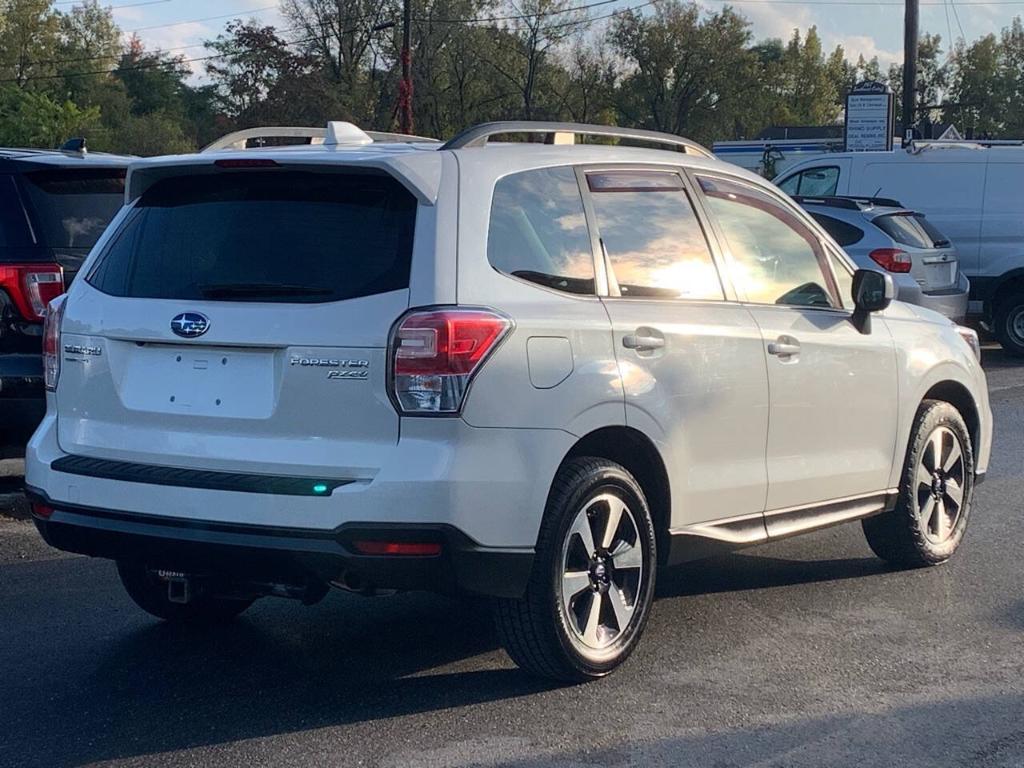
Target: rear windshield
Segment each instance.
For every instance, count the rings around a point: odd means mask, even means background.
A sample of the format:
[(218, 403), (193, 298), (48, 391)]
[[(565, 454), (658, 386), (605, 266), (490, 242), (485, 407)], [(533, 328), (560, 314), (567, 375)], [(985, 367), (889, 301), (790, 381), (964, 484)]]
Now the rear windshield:
[(54, 248), (88, 249), (93, 246), (123, 204), (125, 171), (121, 169), (54, 169), (23, 174), (27, 202), (39, 229), (36, 234), (41, 244)]
[(164, 299), (284, 302), (328, 302), (382, 293), (408, 287), (416, 205), (413, 196), (393, 178), (376, 174), (332, 174), (286, 171), (246, 171), (175, 177), (155, 184), (141, 197), (87, 279), (95, 288), (115, 296)]
[(872, 223), (897, 242), (901, 244), (916, 248), (928, 249), (948, 246), (949, 242), (923, 215), (917, 214), (903, 213), (905, 214), (890, 214), (878, 217)]

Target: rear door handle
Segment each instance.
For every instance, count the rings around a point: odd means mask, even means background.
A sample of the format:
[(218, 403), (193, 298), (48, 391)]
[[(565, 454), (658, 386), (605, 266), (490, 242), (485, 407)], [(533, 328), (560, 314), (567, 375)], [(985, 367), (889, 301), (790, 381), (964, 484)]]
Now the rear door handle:
[(794, 338), (787, 336), (781, 336), (775, 341), (769, 342), (767, 346), (767, 350), (770, 355), (781, 357), (788, 357), (798, 355), (801, 348), (799, 342)]
[(639, 351), (648, 351), (663, 348), (666, 344), (664, 338), (646, 333), (639, 333), (627, 335), (623, 337), (622, 342), (624, 347)]

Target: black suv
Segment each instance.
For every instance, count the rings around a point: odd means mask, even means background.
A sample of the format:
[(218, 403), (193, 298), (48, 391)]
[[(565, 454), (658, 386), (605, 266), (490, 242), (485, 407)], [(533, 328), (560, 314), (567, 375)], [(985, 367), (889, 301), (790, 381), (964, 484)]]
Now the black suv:
[(123, 203), (126, 167), (133, 158), (95, 153), (20, 149), (0, 149), (0, 458), (20, 454), (45, 411), (41, 350), (43, 313), (49, 301), (66, 290), (89, 251)]

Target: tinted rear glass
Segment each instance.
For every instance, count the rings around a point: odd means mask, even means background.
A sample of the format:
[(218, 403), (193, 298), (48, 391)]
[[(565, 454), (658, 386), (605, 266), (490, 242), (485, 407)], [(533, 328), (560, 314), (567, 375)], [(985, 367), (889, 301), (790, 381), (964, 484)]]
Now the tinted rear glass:
[(125, 171), (121, 169), (55, 169), (26, 173), (23, 177), (28, 206), (40, 230), (36, 234), (41, 243), (52, 248), (91, 248), (123, 204)]
[[(872, 223), (898, 243), (915, 248), (929, 249), (935, 247), (935, 239), (923, 225), (921, 219), (909, 213), (884, 215), (874, 219)], [(940, 236), (939, 240), (946, 240)]]
[(839, 245), (844, 247), (855, 244), (864, 238), (864, 232), (856, 226), (822, 214), (811, 212), (811, 216), (831, 235)]
[(118, 296), (168, 299), (297, 302), (329, 302), (408, 288), (416, 203), (411, 194), (394, 179), (380, 174), (322, 174), (286, 171), (243, 171), (173, 178), (157, 183), (140, 198), (87, 280), (101, 291)]
[(923, 228), (935, 247), (945, 247), (951, 244), (949, 239), (922, 214), (915, 214), (915, 218), (918, 224)]

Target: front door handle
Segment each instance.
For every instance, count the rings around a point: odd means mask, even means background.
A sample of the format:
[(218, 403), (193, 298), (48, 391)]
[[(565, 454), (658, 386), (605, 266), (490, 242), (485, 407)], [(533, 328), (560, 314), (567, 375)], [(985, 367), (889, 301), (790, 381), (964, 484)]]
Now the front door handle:
[(801, 347), (798, 341), (792, 337), (788, 336), (780, 336), (777, 340), (768, 343), (767, 350), (770, 355), (781, 357), (791, 357), (799, 354)]
[(628, 349), (632, 349), (638, 351), (649, 351), (665, 347), (665, 339), (659, 336), (653, 335), (649, 329), (639, 329), (636, 333), (624, 336), (622, 340), (623, 346)]

